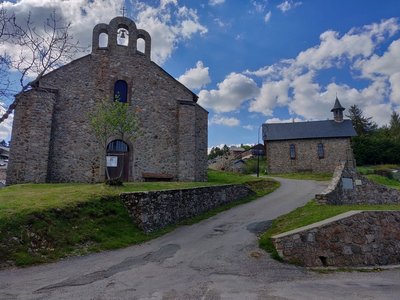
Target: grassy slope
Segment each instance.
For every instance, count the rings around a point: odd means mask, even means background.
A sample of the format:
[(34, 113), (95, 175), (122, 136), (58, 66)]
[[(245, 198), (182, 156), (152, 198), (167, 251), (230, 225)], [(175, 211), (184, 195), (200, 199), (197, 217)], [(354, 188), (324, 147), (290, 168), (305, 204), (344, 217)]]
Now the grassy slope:
[[(111, 187), (100, 184), (93, 185), (81, 184), (60, 184), (16, 185), (0, 190), (0, 267), (12, 264), (23, 265), (52, 261), (70, 255), (77, 255), (109, 249), (114, 249), (146, 241), (170, 231), (173, 227), (164, 229), (151, 234), (145, 234), (132, 224), (130, 217), (118, 197), (119, 193), (127, 191), (135, 191), (168, 189), (232, 183), (246, 183), (256, 190), (258, 196), (271, 192), (278, 187), (278, 183), (271, 181), (261, 181), (254, 177), (211, 171), (209, 175), (209, 183), (132, 183), (119, 188)], [(221, 211), (257, 197), (254, 197), (221, 207), (191, 220), (186, 220), (183, 224), (189, 224), (211, 216)]]
[[(304, 206), (297, 209), (274, 220), (270, 229), (268, 230), (261, 236), (259, 241), (260, 247), (271, 253), (274, 258), (279, 259), (271, 240), (271, 236), (285, 232), (323, 220), (351, 210), (400, 210), (400, 204), (384, 205), (342, 205), (338, 206), (334, 205), (321, 205), (312, 200)], [(387, 185), (393, 188), (400, 189), (400, 182), (377, 175), (367, 175), (370, 179), (378, 183)]]

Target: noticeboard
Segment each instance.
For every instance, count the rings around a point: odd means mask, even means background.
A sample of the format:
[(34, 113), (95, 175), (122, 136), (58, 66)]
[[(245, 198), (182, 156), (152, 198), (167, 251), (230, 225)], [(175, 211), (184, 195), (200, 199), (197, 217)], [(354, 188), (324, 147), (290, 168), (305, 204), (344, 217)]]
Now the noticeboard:
[(117, 167), (118, 165), (118, 156), (107, 156), (106, 159), (106, 163), (107, 167)]

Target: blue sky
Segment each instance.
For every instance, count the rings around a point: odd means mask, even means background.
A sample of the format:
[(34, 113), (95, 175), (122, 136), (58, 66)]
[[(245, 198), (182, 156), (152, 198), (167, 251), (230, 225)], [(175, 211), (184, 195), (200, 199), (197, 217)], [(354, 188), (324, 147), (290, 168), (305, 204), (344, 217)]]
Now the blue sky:
[[(2, 3), (10, 10), (22, 15), (31, 11), (33, 18), (42, 16), (54, 9), (58, 10), (64, 19), (71, 22), (74, 36), (84, 45), (89, 45), (93, 26), (100, 22), (107, 23), (114, 17), (121, 14), (121, 7), (126, 6), (128, 16), (136, 22), (139, 28), (147, 30), (152, 35), (152, 59), (199, 95), (199, 103), (209, 111), (209, 147), (224, 144), (257, 143), (257, 129), (263, 123), (296, 120), (320, 120), (332, 117), (330, 110), (337, 94), (344, 108), (356, 103), (381, 126), (387, 123), (393, 110), (400, 112), (400, 1), (394, 0), (377, 1), (359, 0), (306, 0), (302, 1), (288, 0), (224, 0), (183, 1), (175, 0), (134, 1), (80, 0), (73, 1), (49, 0), (22, 0)], [(6, 124), (0, 131), (0, 139), (5, 138), (9, 135), (10, 124)], [(11, 100), (4, 99), (6, 104)]]

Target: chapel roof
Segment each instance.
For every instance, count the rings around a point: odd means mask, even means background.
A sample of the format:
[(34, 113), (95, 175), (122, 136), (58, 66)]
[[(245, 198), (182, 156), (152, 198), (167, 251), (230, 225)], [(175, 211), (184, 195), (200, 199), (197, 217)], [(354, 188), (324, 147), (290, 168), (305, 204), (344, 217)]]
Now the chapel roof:
[(312, 121), (306, 122), (282, 123), (262, 124), (262, 132), (263, 140), (271, 141), (286, 140), (304, 139), (327, 138), (335, 138), (352, 137), (357, 135), (353, 127), (351, 120), (343, 120), (343, 122), (336, 122), (333, 120), (327, 120), (323, 121)]
[(332, 112), (336, 110), (344, 111), (345, 109), (341, 104), (338, 98), (336, 96), (334, 107), (331, 109), (331, 113)]

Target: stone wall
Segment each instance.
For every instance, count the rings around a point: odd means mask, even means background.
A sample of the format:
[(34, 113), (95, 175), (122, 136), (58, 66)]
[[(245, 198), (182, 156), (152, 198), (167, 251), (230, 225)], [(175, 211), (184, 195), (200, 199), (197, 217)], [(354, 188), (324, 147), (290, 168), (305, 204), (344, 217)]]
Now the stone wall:
[[(53, 105), (48, 107), (45, 93), (37, 91), (37, 96), (32, 96), (33, 91), (23, 95), (27, 100), (15, 109), (16, 118), (14, 124), (13, 140), (24, 140), (28, 150), (21, 146), (12, 147), (10, 157), (10, 174), (26, 172), (31, 177), (11, 176), (11, 183), (19, 183), (23, 179), (47, 178), (47, 182), (98, 182), (104, 180), (105, 174), (104, 158), (105, 154), (104, 145), (100, 145), (89, 124), (89, 116), (96, 108), (98, 103), (106, 98), (113, 102), (114, 85), (117, 80), (125, 80), (128, 86), (128, 100), (130, 112), (136, 115), (141, 129), (135, 140), (123, 139), (129, 146), (129, 181), (144, 181), (143, 173), (168, 174), (173, 180), (192, 181), (207, 181), (207, 163), (201, 163), (207, 160), (207, 113), (196, 104), (197, 96), (157, 65), (150, 60), (151, 39), (141, 30), (136, 28), (133, 22), (119, 16), (109, 24), (101, 24), (95, 28), (93, 41), (98, 43), (98, 33), (103, 32), (113, 35), (118, 22), (126, 22), (129, 29), (129, 40), (135, 45), (124, 46), (116, 45), (116, 37), (109, 36), (109, 47), (102, 48), (93, 44), (93, 52), (45, 75), (39, 82), (39, 87), (57, 90), (57, 99)], [(29, 164), (32, 157), (38, 156), (47, 164), (47, 173), (42, 167), (40, 171), (31, 173), (32, 168), (23, 170), (23, 164)], [(48, 131), (37, 131), (36, 136), (20, 132), (32, 131), (31, 126), (37, 127), (46, 122), (51, 125), (51, 136)], [(146, 37), (146, 54), (136, 51), (136, 41), (133, 37)], [(41, 146), (36, 148), (35, 143), (42, 140), (49, 145), (46, 153)], [(192, 107), (181, 111), (181, 106)], [(44, 99), (36, 105), (35, 99)]]
[[(333, 172), (340, 161), (353, 161), (353, 156), (350, 142), (350, 138), (333, 138), (329, 139), (310, 139), (296, 140), (274, 141), (266, 141), (266, 152), (268, 164), (268, 174), (281, 173), (302, 172), (307, 171), (319, 173), (329, 172)], [(318, 158), (317, 148), (319, 143), (324, 144), (324, 158)], [(290, 145), (295, 144), (296, 154), (296, 159), (290, 159)]]
[(304, 266), (311, 267), (333, 266), (337, 267), (360, 266), (372, 266), (379, 265), (400, 264), (400, 211), (352, 211), (333, 218), (272, 237), (275, 246), (280, 256), (287, 262), (296, 263)]
[(391, 204), (400, 203), (400, 190), (388, 188), (388, 187), (374, 183), (358, 173), (353, 167), (349, 166), (345, 163), (341, 163), (335, 170), (334, 175), (330, 184), (325, 191), (316, 195), (316, 201), (321, 204), (332, 204), (336, 205), (349, 204)]
[(36, 183), (43, 183), (47, 181), (49, 155), (50, 151), (50, 144), (52, 133), (52, 120), (57, 94), (54, 90), (49, 89), (45, 90), (31, 90), (23, 94), (17, 95), (18, 103), (18, 109), (15, 110), (11, 140), (9, 161), (7, 169), (7, 176), (6, 180), (7, 184), (31, 182)]
[(125, 193), (121, 194), (121, 198), (134, 222), (138, 227), (146, 232), (150, 232), (164, 227), (168, 225), (175, 224), (182, 220), (199, 215), (221, 205), (229, 203), (246, 197), (255, 194), (252, 190), (243, 185), (227, 185), (221, 186), (202, 187), (189, 189), (143, 192)]

